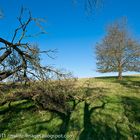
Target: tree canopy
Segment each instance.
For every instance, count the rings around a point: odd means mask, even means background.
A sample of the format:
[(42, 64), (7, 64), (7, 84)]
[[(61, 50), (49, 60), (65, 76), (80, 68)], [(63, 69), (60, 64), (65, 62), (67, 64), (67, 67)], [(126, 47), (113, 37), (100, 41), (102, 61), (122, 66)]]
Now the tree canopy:
[(140, 45), (138, 41), (130, 36), (129, 31), (126, 24), (125, 20), (120, 20), (122, 21), (117, 21), (113, 23), (113, 24), (109, 26), (107, 32), (105, 36), (101, 41), (102, 42), (97, 43), (96, 47), (97, 61), (97, 67), (98, 71), (103, 73), (110, 72), (118, 72), (118, 76), (120, 80), (122, 77), (122, 72), (131, 71), (135, 71), (139, 72), (140, 70)]

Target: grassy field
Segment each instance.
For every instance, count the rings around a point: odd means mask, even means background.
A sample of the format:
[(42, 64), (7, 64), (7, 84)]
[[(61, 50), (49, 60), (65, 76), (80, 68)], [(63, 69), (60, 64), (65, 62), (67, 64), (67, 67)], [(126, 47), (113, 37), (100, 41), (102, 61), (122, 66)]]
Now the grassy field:
[(2, 140), (16, 139), (18, 140), (23, 139), (27, 140), (34, 139), (38, 140), (46, 137), (46, 139), (62, 139), (57, 137), (61, 137), (60, 134), (64, 134), (67, 136), (63, 139), (76, 140), (140, 140), (140, 76), (126, 76), (122, 81), (118, 81), (115, 77), (93, 78), (85, 79), (79, 79), (77, 83), (77, 87), (84, 87), (84, 92), (78, 93), (78, 96), (85, 98), (86, 102), (82, 101), (78, 104), (73, 112), (67, 117), (63, 117), (59, 114), (47, 111), (42, 110), (38, 110), (34, 103), (31, 101), (27, 101), (25, 100), (13, 102), (12, 101), (10, 109), (7, 104), (0, 106), (0, 136)]

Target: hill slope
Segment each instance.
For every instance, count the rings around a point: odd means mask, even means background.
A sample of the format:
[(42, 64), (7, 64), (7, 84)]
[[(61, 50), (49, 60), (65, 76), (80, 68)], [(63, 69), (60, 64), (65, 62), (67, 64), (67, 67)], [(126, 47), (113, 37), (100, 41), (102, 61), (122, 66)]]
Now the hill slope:
[(40, 139), (44, 138), (53, 139), (62, 139), (62, 133), (66, 135), (65, 138), (72, 140), (76, 139), (85, 140), (118, 140), (133, 139), (140, 140), (140, 77), (129, 76), (131, 77), (125, 77), (122, 81), (118, 81), (116, 78), (112, 77), (97, 78), (83, 79), (79, 79), (77, 85), (85, 88), (84, 92), (77, 95), (85, 98), (87, 102), (81, 102), (76, 106), (75, 110), (71, 113), (69, 118), (63, 118), (58, 114), (51, 112), (42, 110), (38, 110), (33, 102), (24, 100), (22, 101), (12, 102), (10, 108), (8, 108), (8, 104), (0, 107), (0, 129), (1, 139), (11, 139), (13, 136), (16, 139)]

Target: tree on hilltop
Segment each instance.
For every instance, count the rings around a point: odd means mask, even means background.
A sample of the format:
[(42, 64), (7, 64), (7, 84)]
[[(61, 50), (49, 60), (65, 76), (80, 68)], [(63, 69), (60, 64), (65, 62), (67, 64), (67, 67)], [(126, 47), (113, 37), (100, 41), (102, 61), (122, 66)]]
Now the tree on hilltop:
[(121, 20), (121, 21), (114, 22), (113, 24), (109, 26), (107, 32), (105, 36), (101, 41), (102, 42), (97, 43), (96, 47), (97, 63), (97, 70), (102, 73), (111, 72), (118, 72), (118, 79), (122, 79), (122, 72), (131, 71), (133, 71), (140, 72), (140, 44), (134, 39), (130, 36), (129, 31), (126, 24), (125, 20)]

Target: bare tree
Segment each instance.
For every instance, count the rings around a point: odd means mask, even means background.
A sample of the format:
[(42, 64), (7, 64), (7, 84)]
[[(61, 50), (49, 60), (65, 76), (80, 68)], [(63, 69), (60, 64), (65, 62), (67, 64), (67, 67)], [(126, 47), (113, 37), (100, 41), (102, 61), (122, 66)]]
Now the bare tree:
[[(40, 22), (44, 21), (43, 19), (35, 18), (32, 17), (31, 12), (22, 8), (20, 14), (18, 18), (19, 24), (20, 25), (16, 28), (12, 37), (11, 40), (3, 39), (5, 38), (0, 37), (0, 81), (1, 81), (9, 77), (13, 77), (23, 79), (21, 80), (26, 80), (30, 77), (32, 76), (39, 79), (44, 79), (48, 78), (48, 73), (53, 72), (59, 75), (59, 72), (48, 66), (42, 66), (40, 60), (40, 54), (43, 53), (50, 57), (49, 53), (51, 53), (55, 51), (53, 50), (41, 51), (38, 46), (39, 45), (34, 44), (30, 44), (27, 42), (25, 42), (27, 37), (37, 36), (38, 35), (46, 33), (42, 26), (41, 26)], [(33, 21), (38, 26), (40, 30), (38, 33), (26, 35), (28, 34), (27, 30), (28, 26), (31, 26), (33, 29)], [(28, 12), (28, 16), (27, 18), (27, 14)], [(26, 15), (25, 13), (26, 11)]]
[(118, 72), (118, 78), (121, 79), (122, 79), (122, 72), (131, 71), (135, 71), (140, 72), (140, 44), (130, 36), (128, 30), (125, 20), (123, 18), (123, 20), (115, 22), (111, 25), (109, 27), (106, 35), (99, 44), (98, 42), (96, 46), (97, 62), (97, 67), (98, 71), (103, 73), (110, 72)]

